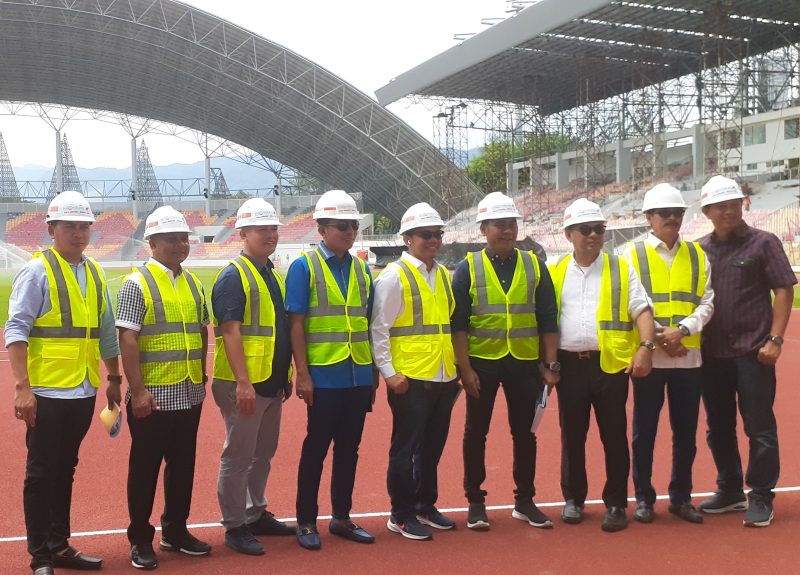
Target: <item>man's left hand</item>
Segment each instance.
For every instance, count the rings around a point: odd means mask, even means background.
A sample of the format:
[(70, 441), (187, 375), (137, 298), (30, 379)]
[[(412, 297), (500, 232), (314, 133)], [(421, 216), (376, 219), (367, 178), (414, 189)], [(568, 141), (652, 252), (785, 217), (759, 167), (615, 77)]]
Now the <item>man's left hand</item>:
[(629, 374), (634, 378), (642, 378), (648, 376), (652, 368), (652, 352), (644, 347), (640, 347), (634, 356), (633, 360), (630, 365), (626, 368), (625, 373)]
[(121, 384), (109, 382), (106, 389), (106, 396), (108, 404), (109, 409), (113, 408), (114, 404), (120, 406), (122, 405), (121, 396)]
[(771, 341), (768, 341), (759, 349), (757, 358), (760, 363), (769, 366), (774, 366), (776, 363), (781, 353), (781, 346)]
[(544, 383), (548, 388), (548, 394), (551, 389), (558, 384), (560, 380), (560, 373), (552, 371), (546, 368), (542, 370), (542, 378)]

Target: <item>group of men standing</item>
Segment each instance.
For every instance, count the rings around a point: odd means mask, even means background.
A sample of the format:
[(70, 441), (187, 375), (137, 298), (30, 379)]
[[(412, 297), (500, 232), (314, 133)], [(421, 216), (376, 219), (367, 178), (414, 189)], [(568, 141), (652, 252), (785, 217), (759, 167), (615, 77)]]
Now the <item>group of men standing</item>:
[[(301, 548), (319, 550), (318, 495), (324, 461), (333, 442), (330, 533), (360, 543), (373, 543), (375, 537), (350, 519), (360, 439), (382, 375), (393, 417), (387, 481), (392, 509), (386, 528), (412, 540), (431, 539), (433, 529), (452, 529), (456, 522), (438, 511), (438, 465), (447, 439), (452, 408), (463, 387), (468, 411), (463, 440), (464, 489), (469, 505), (467, 528), (486, 531), (490, 526), (485, 504), (485, 446), (497, 392), (503, 386), (513, 444), (514, 518), (544, 529), (554, 523), (535, 505), (536, 436), (532, 428), (536, 406), (554, 387), (558, 394), (562, 445), (561, 478), (564, 523), (581, 523), (588, 490), (585, 445), (593, 406), (605, 454), (604, 531), (618, 531), (627, 527), (627, 482), (631, 464), (627, 434), (628, 377), (634, 379), (633, 470), (637, 522), (653, 522), (655, 493), (651, 480), (655, 436), (666, 389), (673, 435), (673, 468), (669, 487), (670, 513), (695, 524), (704, 518), (690, 502), (700, 397), (708, 415), (708, 440), (718, 471), (718, 492), (699, 506), (707, 514), (746, 509), (745, 526), (768, 526), (773, 518), (772, 500), (779, 467), (774, 405), (775, 369), (792, 304), (795, 277), (778, 239), (742, 221), (742, 193), (736, 182), (716, 175), (703, 187), (700, 206), (715, 230), (696, 243), (678, 237), (686, 205), (678, 190), (662, 183), (645, 194), (643, 210), (653, 231), (620, 257), (603, 252), (606, 219), (597, 205), (581, 198), (564, 210), (563, 230), (573, 250), (549, 268), (533, 254), (516, 248), (520, 215), (511, 199), (497, 191), (480, 201), (477, 217), (487, 248), (467, 255), (452, 277), (436, 260), (442, 245), (444, 221), (428, 203), (415, 204), (404, 214), (399, 231), (408, 250), (373, 282), (368, 266), (350, 254), (362, 218), (353, 199), (340, 189), (325, 193), (313, 212), (322, 242), (293, 262), (284, 281), (271, 264), (281, 225), (272, 206), (259, 197), (243, 203), (236, 217), (243, 252), (219, 273), (212, 292), (215, 349), (211, 390), (227, 428), (217, 484), (226, 545), (240, 554), (264, 554), (258, 535), (295, 535)], [(24, 508), (33, 574), (50, 575), (55, 567), (99, 569), (103, 562), (68, 545), (71, 490), (79, 447), (93, 416), (101, 358), (108, 371), (107, 403), (121, 404), (119, 357), (129, 383), (124, 402), (131, 439), (127, 492), (132, 566), (146, 571), (158, 567), (150, 519), (162, 461), (165, 500), (159, 549), (206, 556), (212, 548), (188, 532), (198, 426), (205, 393), (209, 314), (202, 284), (182, 264), (189, 254), (189, 229), (182, 214), (166, 205), (148, 215), (145, 232), (153, 257), (126, 277), (120, 290), (115, 322), (103, 269), (85, 255), (94, 219), (89, 203), (78, 192), (63, 192), (50, 203), (47, 220), (54, 247), (36, 255), (14, 279), (5, 336), (16, 386), (15, 415), (28, 425)], [(307, 425), (297, 477), (296, 529), (275, 520), (264, 492), (279, 436), (282, 404), (292, 393), (292, 374), (297, 396), (307, 404)], [(744, 476), (736, 438), (737, 401), (750, 442), (749, 465)], [(744, 481), (752, 488), (748, 501), (743, 490)]]

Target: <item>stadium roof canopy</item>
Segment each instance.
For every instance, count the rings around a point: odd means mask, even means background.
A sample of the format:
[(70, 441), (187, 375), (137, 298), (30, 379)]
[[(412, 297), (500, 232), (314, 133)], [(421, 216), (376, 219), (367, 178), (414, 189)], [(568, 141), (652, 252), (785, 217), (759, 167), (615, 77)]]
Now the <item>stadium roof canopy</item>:
[(545, 116), (643, 87), (642, 83), (654, 84), (800, 42), (800, 8), (797, 0), (542, 0), (404, 73), (376, 91), (377, 99), (383, 106), (409, 95), (506, 102), (534, 106)]
[[(360, 91), (313, 62), (247, 30), (188, 5), (170, 0), (0, 0), (0, 100), (57, 104), (117, 112), (172, 123), (219, 136), (349, 191), (362, 193), (366, 210), (378, 211), (398, 220), (407, 206), (418, 201), (428, 201), (449, 215), (470, 204), (481, 192), (423, 137)], [(458, 180), (459, 197), (441, 193), (443, 173)]]

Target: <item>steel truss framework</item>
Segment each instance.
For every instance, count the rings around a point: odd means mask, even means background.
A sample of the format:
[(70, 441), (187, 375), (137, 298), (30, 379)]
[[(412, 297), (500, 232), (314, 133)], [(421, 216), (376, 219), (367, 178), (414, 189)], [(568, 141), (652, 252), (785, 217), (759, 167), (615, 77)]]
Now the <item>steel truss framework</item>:
[(56, 103), (72, 107), (97, 109), (184, 126), (237, 144), (286, 166), (291, 166), (335, 186), (365, 195), (365, 208), (398, 219), (410, 203), (427, 200), (446, 214), (454, 214), (481, 192), (458, 172), (465, 193), (455, 197), (439, 187), (442, 175), (451, 172), (451, 165), (430, 143), (366, 95), (314, 63), (270, 41), (196, 8), (168, 0), (0, 0), (0, 51), (3, 61), (3, 80), (0, 84), (0, 99), (15, 102)]
[(0, 198), (7, 199), (16, 199), (20, 197), (18, 186), (14, 174), (13, 168), (1, 133), (0, 134)]

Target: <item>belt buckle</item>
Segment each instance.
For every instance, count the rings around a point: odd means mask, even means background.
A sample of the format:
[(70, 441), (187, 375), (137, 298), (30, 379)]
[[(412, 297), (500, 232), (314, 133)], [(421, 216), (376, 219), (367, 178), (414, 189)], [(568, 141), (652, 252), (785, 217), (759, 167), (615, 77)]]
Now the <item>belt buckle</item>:
[(589, 351), (583, 351), (581, 352), (577, 352), (577, 357), (579, 360), (583, 360), (590, 359), (591, 357), (591, 352)]

